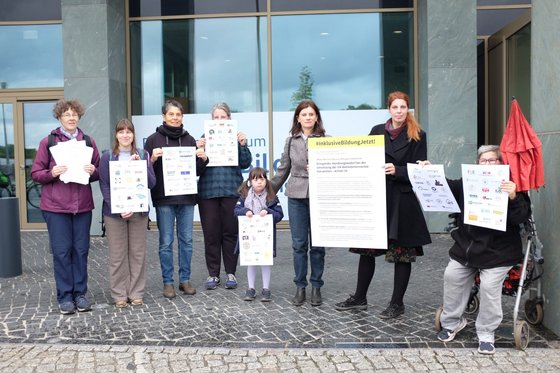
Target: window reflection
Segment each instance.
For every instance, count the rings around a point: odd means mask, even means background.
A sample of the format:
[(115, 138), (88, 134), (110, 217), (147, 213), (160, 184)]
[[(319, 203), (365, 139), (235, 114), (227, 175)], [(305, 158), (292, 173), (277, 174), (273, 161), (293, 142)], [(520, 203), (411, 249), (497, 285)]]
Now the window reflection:
[[(369, 109), (384, 108), (387, 92), (399, 89), (413, 95), (413, 18), (411, 12), (376, 13), (276, 16), (271, 18), (271, 52), (274, 110), (287, 111), (292, 109), (300, 91), (309, 89), (323, 110)], [(216, 101), (227, 101), (235, 112), (257, 112), (268, 111), (267, 101), (267, 26), (265, 17), (237, 17), (233, 18), (131, 22), (132, 115), (158, 115), (164, 99), (173, 98), (183, 103), (186, 113), (206, 113)]]
[(227, 101), (233, 111), (240, 112), (251, 111), (255, 112), (267, 110), (266, 32), (266, 17), (241, 17), (240, 18), (133, 22), (131, 28), (132, 82), (133, 86), (132, 105), (134, 115), (145, 114), (159, 114), (164, 98), (175, 98), (183, 104), (186, 113), (208, 112), (216, 101)]
[(13, 114), (13, 108), (12, 104), (4, 103), (0, 103), (0, 122), (2, 126), (2, 132), (0, 138), (0, 198), (11, 197), (16, 197), (14, 158), (14, 137)]
[(272, 18), (272, 51), (273, 107), (274, 111), (292, 110), (301, 98), (300, 91), (312, 91), (311, 97), (318, 102), (323, 110), (364, 109), (384, 108), (386, 93), (396, 89), (413, 93), (413, 67), (412, 60), (413, 52), (412, 17), (411, 13), (372, 13), (365, 14), (276, 16)]
[(0, 60), (0, 75), (7, 84), (7, 88), (63, 87), (62, 25), (34, 25), (0, 26), (0, 49), (2, 53)]
[(46, 102), (40, 102), (24, 103), (23, 108), (24, 132), (25, 166), (25, 195), (27, 215), (27, 223), (34, 223), (45, 222), (39, 208), (40, 203), (41, 185), (34, 182), (31, 178), (30, 171), (40, 140), (49, 134), (51, 130), (59, 126), (59, 122), (53, 118), (52, 110), (54, 102), (50, 101)]

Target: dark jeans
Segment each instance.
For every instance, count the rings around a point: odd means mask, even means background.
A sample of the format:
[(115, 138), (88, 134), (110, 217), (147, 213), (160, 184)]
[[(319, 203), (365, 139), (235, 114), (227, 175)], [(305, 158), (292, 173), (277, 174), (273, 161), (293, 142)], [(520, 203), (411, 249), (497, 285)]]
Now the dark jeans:
[(235, 251), (238, 235), (238, 223), (237, 218), (234, 214), (234, 208), (238, 198), (234, 198), (220, 197), (222, 198), (202, 199), (199, 202), (199, 211), (204, 238), (206, 263), (209, 276), (216, 277), (220, 276), (221, 261), (223, 256), (224, 267), (226, 274), (235, 274), (238, 260), (238, 255)]
[(75, 300), (78, 296), (86, 294), (88, 277), (87, 267), (87, 263), (90, 244), (90, 229), (92, 218), (92, 211), (76, 214), (58, 213), (42, 211), (43, 216), (47, 224), (51, 249), (53, 256), (53, 264), (54, 274), (57, 291), (57, 299), (59, 303)]
[(310, 214), (309, 199), (304, 199), (288, 198), (288, 204), (289, 220), (292, 238), (293, 255), (294, 269), (295, 273), (294, 282), (298, 288), (305, 288), (308, 284), (307, 278), (308, 264), (310, 261), (311, 273), (309, 280), (314, 288), (321, 288), (325, 282), (322, 279), (324, 268), (324, 263), (325, 251), (324, 247), (313, 247), (311, 241)]

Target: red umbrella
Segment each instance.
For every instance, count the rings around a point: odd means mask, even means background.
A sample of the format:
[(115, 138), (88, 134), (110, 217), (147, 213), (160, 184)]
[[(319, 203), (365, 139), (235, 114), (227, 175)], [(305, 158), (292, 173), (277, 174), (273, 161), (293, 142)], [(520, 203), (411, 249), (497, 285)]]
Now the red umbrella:
[(544, 169), (542, 153), (542, 144), (534, 130), (525, 117), (515, 97), (512, 101), (510, 113), (505, 132), (500, 145), (501, 150), (504, 163), (510, 165), (512, 180), (517, 184), (517, 191), (528, 191), (532, 189), (537, 189), (544, 186)]

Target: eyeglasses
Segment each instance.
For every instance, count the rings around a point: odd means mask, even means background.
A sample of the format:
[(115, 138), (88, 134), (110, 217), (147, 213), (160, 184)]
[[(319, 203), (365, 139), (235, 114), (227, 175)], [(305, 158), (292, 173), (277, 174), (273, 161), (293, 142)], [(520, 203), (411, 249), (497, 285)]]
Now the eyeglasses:
[(65, 113), (61, 115), (61, 117), (66, 119), (73, 118), (79, 118), (79, 115), (77, 114)]
[(484, 158), (480, 158), (478, 161), (479, 164), (496, 164), (499, 160), (496, 158), (487, 158), (489, 159)]

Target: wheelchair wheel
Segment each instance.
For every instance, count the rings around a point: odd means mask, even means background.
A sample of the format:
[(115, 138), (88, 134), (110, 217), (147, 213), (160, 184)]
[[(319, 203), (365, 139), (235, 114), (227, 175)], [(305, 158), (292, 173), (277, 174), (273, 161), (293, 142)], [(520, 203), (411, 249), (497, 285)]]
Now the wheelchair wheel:
[(521, 350), (525, 350), (528, 345), (529, 341), (529, 337), (530, 331), (529, 325), (526, 321), (522, 320), (516, 320), (514, 330), (514, 335), (515, 345), (517, 349)]
[(435, 314), (434, 326), (436, 331), (438, 332), (441, 331), (442, 328), (441, 323), (441, 315), (443, 311), (443, 306), (439, 306), (436, 311)]
[(478, 295), (474, 294), (474, 296), (473, 294), (469, 300), (469, 301), (465, 310), (465, 314), (471, 315), (477, 313), (479, 309), (480, 303), (480, 301)]
[(544, 316), (543, 306), (539, 301), (535, 300), (528, 299), (524, 304), (525, 316), (526, 321), (531, 325), (538, 325), (542, 323)]

